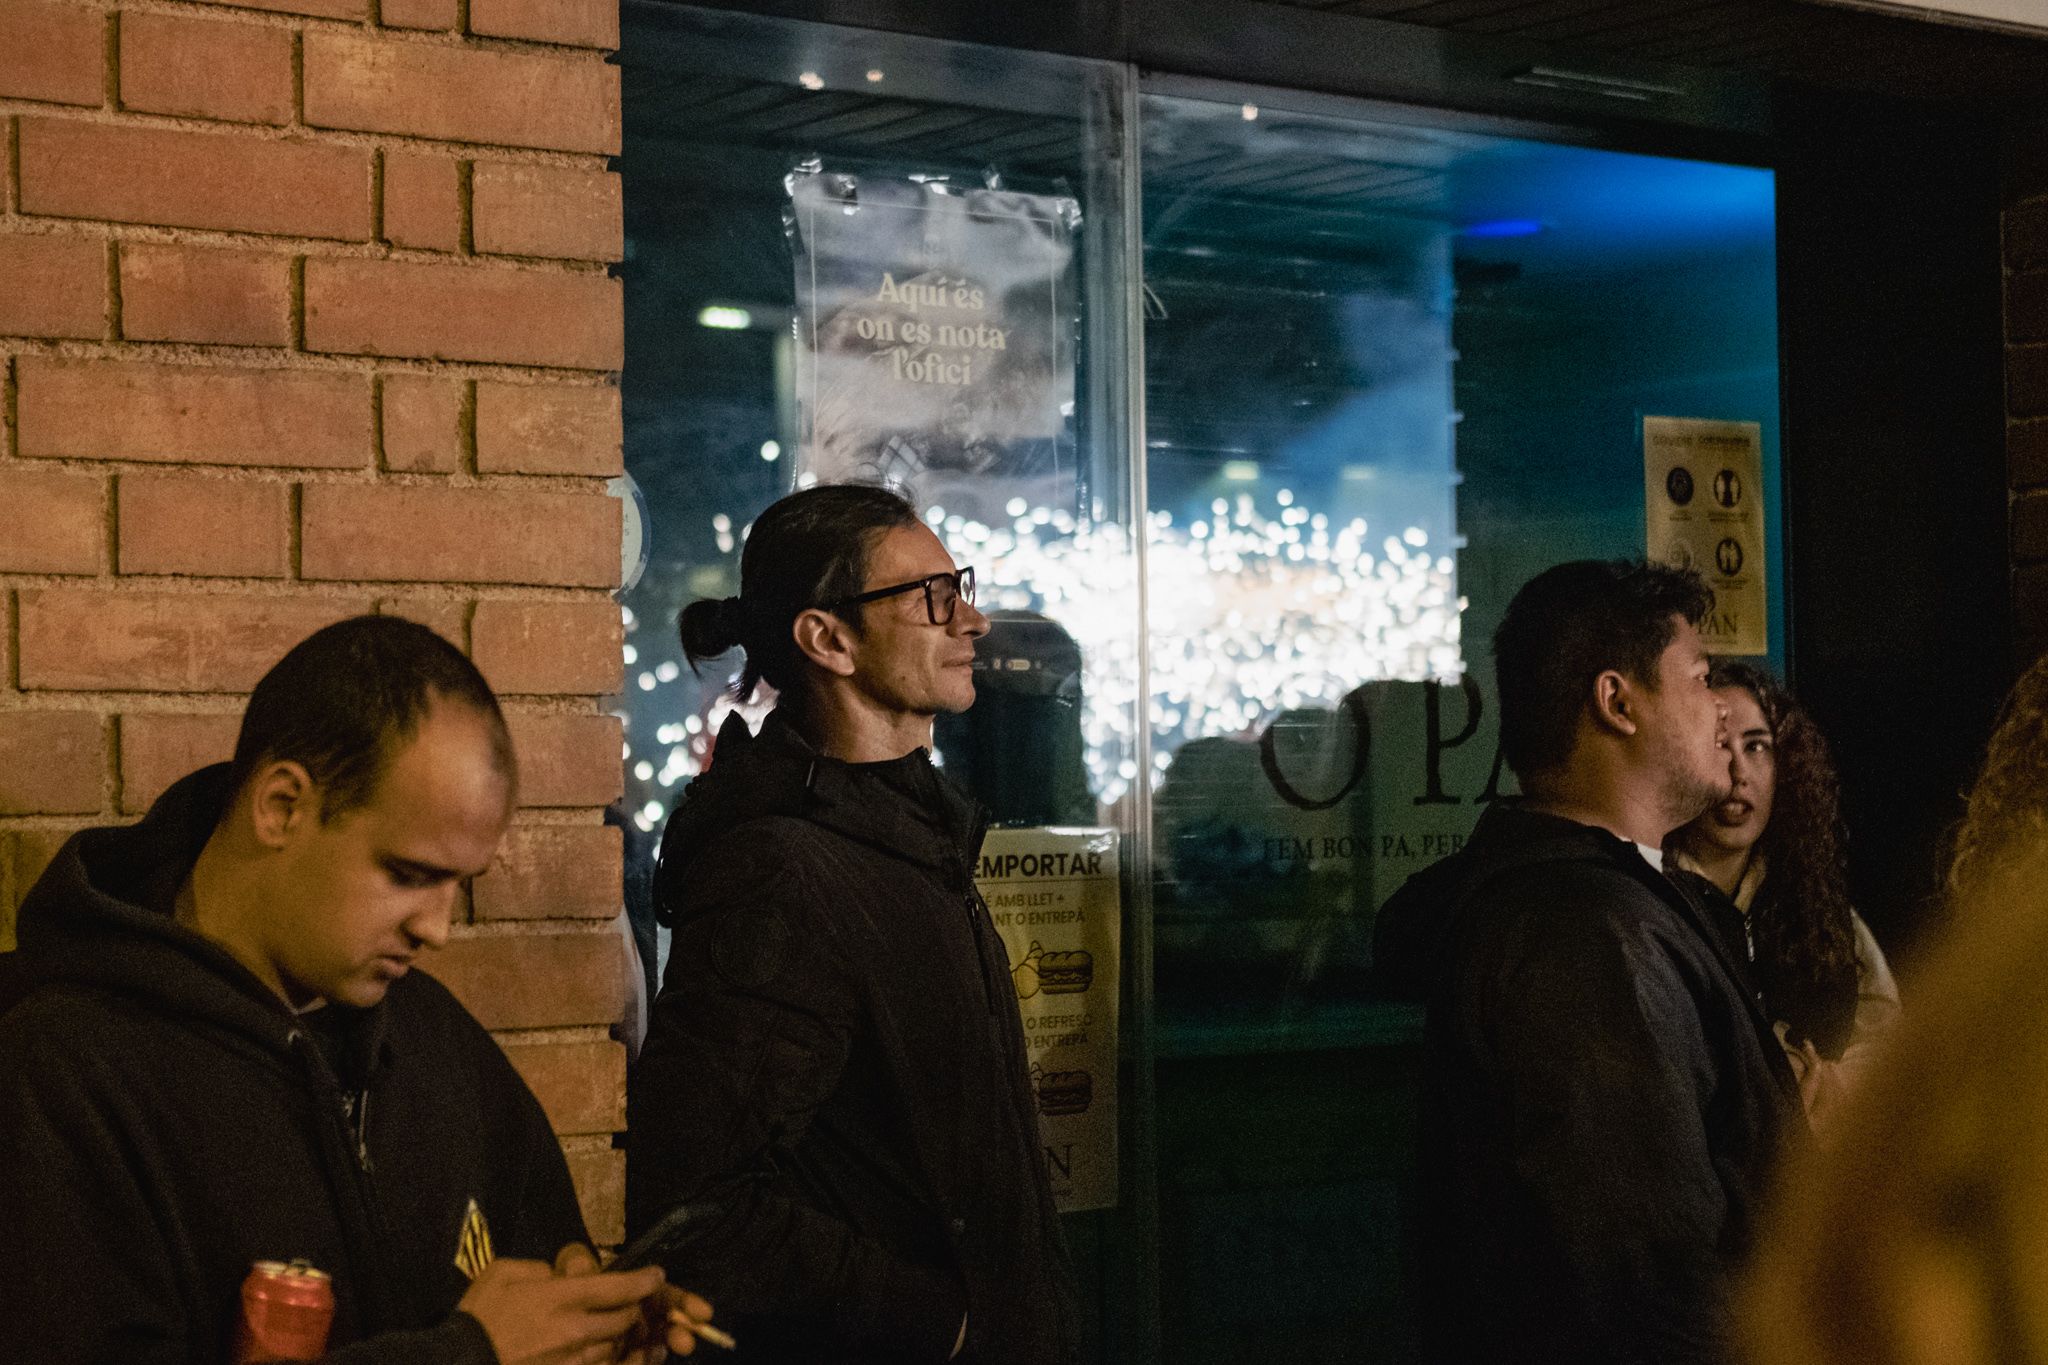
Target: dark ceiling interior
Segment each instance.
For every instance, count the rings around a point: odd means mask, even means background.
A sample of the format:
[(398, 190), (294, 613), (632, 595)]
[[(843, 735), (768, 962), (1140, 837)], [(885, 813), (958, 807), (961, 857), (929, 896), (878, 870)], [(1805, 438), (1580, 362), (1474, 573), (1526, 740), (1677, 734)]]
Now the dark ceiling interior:
[(1354, 18), (1377, 19), (1455, 32), (1553, 44), (1560, 49), (1695, 67), (1724, 69), (1938, 100), (2020, 98), (2048, 87), (2048, 37), (1927, 21), (1805, 0), (1277, 0), (1283, 6)]
[[(1553, 115), (1566, 124), (1606, 120), (1769, 137), (1771, 91), (1794, 88), (1925, 101), (1962, 111), (2035, 119), (2048, 107), (2048, 31), (1966, 26), (1863, 6), (1880, 0), (1037, 0), (1021, 5), (988, 4), (985, 0), (696, 0), (720, 9), (1128, 62), (1153, 71), (1524, 117)], [(1548, 112), (1531, 115), (1526, 85), (1518, 95), (1500, 88), (1535, 65), (1637, 85), (1631, 93), (1560, 83)]]

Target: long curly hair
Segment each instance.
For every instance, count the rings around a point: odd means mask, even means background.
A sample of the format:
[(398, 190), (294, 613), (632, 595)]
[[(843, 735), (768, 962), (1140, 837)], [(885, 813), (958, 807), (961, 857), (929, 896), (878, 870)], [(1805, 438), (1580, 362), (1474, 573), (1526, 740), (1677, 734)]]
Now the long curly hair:
[(1739, 687), (1754, 697), (1772, 734), (1775, 757), (1775, 791), (1771, 815), (1754, 851), (1764, 859), (1765, 880), (1748, 912), (1759, 984), (1771, 1017), (1788, 1024), (1794, 1041), (1811, 1040), (1823, 1055), (1838, 1058), (1850, 1037), (1858, 994), (1858, 966), (1854, 920), (1846, 883), (1846, 827), (1840, 810), (1839, 781), (1827, 741), (1809, 714), (1775, 678), (1755, 666), (1733, 659), (1715, 663), (1707, 681), (1716, 689)]
[(1964, 894), (1971, 883), (1996, 873), (2010, 850), (2038, 840), (2048, 829), (2048, 655), (2024, 672), (2006, 699), (1986, 749), (1983, 765), (1968, 794), (1964, 815), (1950, 837), (1946, 884), (1951, 902)]

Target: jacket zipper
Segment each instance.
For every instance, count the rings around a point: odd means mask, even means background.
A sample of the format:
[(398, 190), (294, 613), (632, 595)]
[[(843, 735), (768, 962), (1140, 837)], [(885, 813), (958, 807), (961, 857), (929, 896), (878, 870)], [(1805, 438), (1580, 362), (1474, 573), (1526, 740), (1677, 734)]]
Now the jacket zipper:
[(355, 1151), (360, 1172), (367, 1176), (373, 1172), (373, 1165), (367, 1146), (367, 1114), (371, 1091), (366, 1087), (356, 1093), (354, 1108), (354, 1127)]
[(978, 961), (983, 982), (987, 1012), (991, 1018), (995, 1017), (997, 996), (992, 971), (984, 923), (986, 916), (978, 898), (971, 888), (962, 897), (975, 941)]
[(374, 1165), (367, 1148), (368, 1085), (353, 1095), (353, 1105), (313, 1040), (302, 1031), (294, 1028), (287, 1036), (288, 1046), (305, 1051), (317, 1090), (330, 1088), (339, 1101), (331, 1112), (353, 1159), (352, 1183), (365, 1220), (368, 1246), (361, 1245), (344, 1230), (352, 1261), (363, 1260), (354, 1269), (365, 1299), (365, 1318), (371, 1321), (395, 1320), (396, 1306), (390, 1300), (378, 1252), (390, 1241), (373, 1180)]

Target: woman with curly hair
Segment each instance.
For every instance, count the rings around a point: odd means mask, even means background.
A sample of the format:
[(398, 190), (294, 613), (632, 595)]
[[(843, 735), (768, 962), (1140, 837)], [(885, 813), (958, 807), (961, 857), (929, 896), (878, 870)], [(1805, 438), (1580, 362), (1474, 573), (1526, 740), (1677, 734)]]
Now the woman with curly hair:
[(1676, 864), (1712, 884), (1714, 908), (1753, 972), (1753, 983), (1798, 1076), (1809, 1119), (1819, 1128), (1900, 1011), (1896, 984), (1874, 936), (1849, 904), (1845, 879), (1845, 830), (1839, 808), (1838, 780), (1824, 739), (1810, 717), (1781, 685), (1761, 670), (1739, 661), (1721, 661), (1709, 674), (1709, 684), (1727, 710), (1732, 790), (1726, 799), (1671, 835), (1668, 852)]

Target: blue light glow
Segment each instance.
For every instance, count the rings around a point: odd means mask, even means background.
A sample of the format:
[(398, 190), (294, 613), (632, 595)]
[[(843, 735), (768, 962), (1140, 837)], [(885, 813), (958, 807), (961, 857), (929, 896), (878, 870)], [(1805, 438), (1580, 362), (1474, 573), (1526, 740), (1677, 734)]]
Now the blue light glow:
[(1517, 218), (1503, 218), (1472, 224), (1462, 229), (1461, 235), (1468, 238), (1483, 239), (1499, 239), (1525, 237), (1539, 234), (1545, 230), (1545, 225), (1538, 220)]

